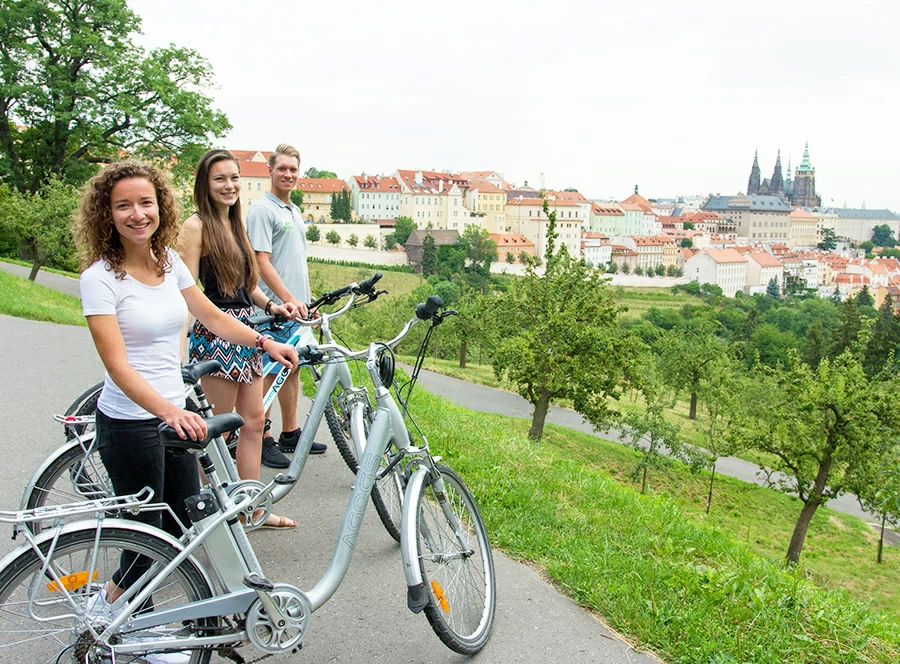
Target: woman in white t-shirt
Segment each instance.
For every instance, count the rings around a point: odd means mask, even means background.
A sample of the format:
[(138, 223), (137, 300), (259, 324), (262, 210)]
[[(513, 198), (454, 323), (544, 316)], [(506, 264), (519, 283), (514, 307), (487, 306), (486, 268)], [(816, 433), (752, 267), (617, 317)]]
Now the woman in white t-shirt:
[[(232, 342), (265, 350), (282, 364), (296, 368), (298, 355), (293, 347), (277, 343), (222, 312), (205, 297), (175, 251), (180, 226), (176, 197), (162, 173), (151, 165), (130, 161), (108, 165), (88, 183), (77, 214), (76, 237), (86, 268), (81, 277), (82, 307), (95, 345), (107, 371), (97, 409), (97, 445), (117, 495), (134, 493), (149, 485), (157, 498), (165, 500), (183, 523), (189, 523), (183, 500), (199, 491), (197, 463), (192, 455), (177, 456), (160, 447), (156, 430), (161, 421), (174, 428), (182, 438), (202, 439), (208, 433), (203, 418), (185, 409), (184, 389), (180, 371), (181, 332), (189, 312), (217, 335)], [(100, 597), (102, 602), (113, 602), (141, 572), (141, 559), (125, 551), (119, 569)], [(180, 536), (181, 530), (167, 513), (143, 511), (134, 518)]]

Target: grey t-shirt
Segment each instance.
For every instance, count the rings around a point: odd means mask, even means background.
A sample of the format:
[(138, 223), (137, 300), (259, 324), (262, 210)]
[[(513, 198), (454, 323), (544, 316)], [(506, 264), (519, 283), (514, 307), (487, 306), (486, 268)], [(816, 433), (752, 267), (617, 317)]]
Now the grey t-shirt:
[[(247, 215), (247, 229), (252, 248), (258, 252), (267, 252), (271, 254), (271, 262), (284, 284), (295, 298), (306, 303), (310, 303), (310, 290), (306, 256), (307, 251), (304, 225), (300, 209), (292, 203), (285, 204), (270, 192), (266, 192), (264, 196), (251, 206)], [(277, 302), (282, 302), (261, 279), (260, 286), (267, 296)]]

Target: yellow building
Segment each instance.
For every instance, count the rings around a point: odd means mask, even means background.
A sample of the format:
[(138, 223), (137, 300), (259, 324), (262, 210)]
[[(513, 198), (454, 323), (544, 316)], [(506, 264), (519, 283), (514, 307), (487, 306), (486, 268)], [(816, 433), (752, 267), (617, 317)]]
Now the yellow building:
[(347, 183), (343, 180), (331, 178), (299, 178), (295, 187), (303, 192), (303, 217), (305, 221), (317, 223), (333, 223), (331, 216), (332, 194), (345, 190), (350, 191)]

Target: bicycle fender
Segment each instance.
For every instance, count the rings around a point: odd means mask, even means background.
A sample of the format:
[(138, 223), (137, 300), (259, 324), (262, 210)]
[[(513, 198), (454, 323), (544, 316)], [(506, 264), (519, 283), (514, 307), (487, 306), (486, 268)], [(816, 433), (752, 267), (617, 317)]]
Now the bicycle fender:
[(419, 465), (414, 472), (408, 483), (403, 505), (401, 527), (401, 552), (408, 589), (408, 607), (414, 613), (420, 613), (427, 603), (427, 595), (416, 553), (416, 543), (417, 535), (415, 531), (414, 522), (416, 517), (415, 510), (423, 489), (428, 470), (424, 465)]
[(73, 438), (55, 450), (44, 460), (31, 477), (26, 486), (20, 501), (19, 509), (23, 510), (27, 509), (28, 500), (35, 488), (37, 481), (50, 466), (56, 463), (59, 458), (65, 454), (69, 453), (72, 448), (83, 448), (95, 434), (91, 432), (79, 438)]

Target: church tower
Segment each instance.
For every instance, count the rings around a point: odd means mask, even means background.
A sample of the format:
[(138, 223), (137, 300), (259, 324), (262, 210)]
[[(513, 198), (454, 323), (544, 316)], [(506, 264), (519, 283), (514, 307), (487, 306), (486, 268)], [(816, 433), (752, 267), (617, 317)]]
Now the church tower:
[(810, 161), (809, 154), (808, 143), (807, 141), (805, 148), (802, 161), (796, 170), (793, 185), (794, 192), (792, 202), (795, 206), (812, 208), (821, 206), (821, 197), (816, 194), (815, 181), (815, 170)]
[(785, 193), (780, 154), (780, 148), (777, 154), (777, 158), (775, 167), (772, 178), (769, 185), (769, 188), (772, 195), (782, 195)]
[(758, 193), (760, 186), (760, 182), (761, 178), (760, 174), (760, 170), (758, 162), (758, 149), (755, 153), (754, 160), (747, 188), (747, 195), (754, 195)]

